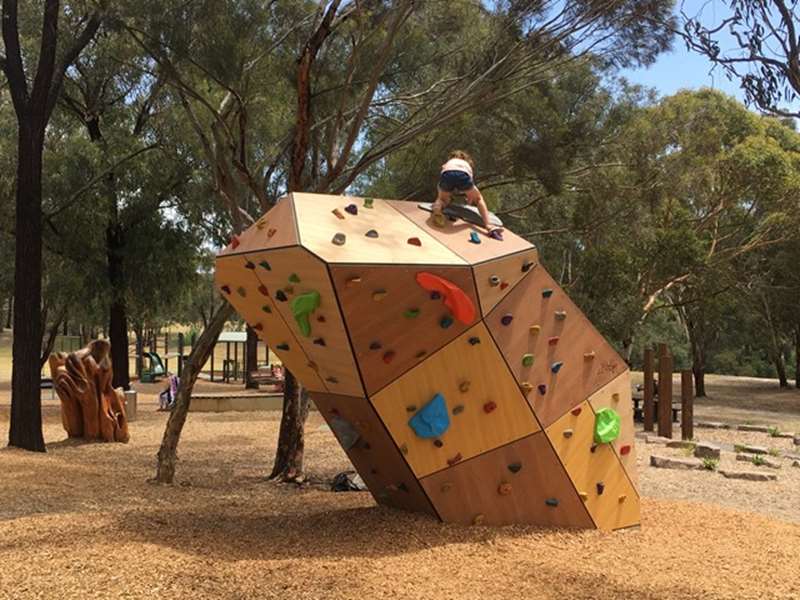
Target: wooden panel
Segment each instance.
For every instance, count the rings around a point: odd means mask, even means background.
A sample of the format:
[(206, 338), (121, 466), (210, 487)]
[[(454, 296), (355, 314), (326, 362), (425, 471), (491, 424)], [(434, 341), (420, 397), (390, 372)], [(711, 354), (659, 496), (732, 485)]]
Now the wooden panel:
[[(247, 255), (261, 283), (265, 286), (277, 309), (293, 333), (296, 340), (310, 360), (315, 363), (328, 391), (350, 396), (365, 396), (362, 385), (326, 266), (323, 262), (301, 247), (292, 247)], [(291, 302), (294, 297), (314, 290), (320, 294), (320, 305), (310, 318), (311, 332), (309, 336), (303, 335), (292, 313)], [(260, 265), (265, 260), (269, 265), (269, 270)], [(279, 299), (280, 293), (285, 297), (283, 301)]]
[(545, 430), (578, 492), (585, 495), (585, 504), (597, 527), (604, 530), (610, 530), (632, 526), (640, 523), (639, 498), (625, 472), (611, 445), (607, 444), (594, 445), (594, 434), (595, 414), (586, 400), (579, 405), (580, 411), (578, 415), (573, 414), (577, 409), (566, 414)]
[[(479, 323), (372, 397), (371, 401), (399, 447), (406, 450), (406, 459), (417, 477), (421, 478), (461, 460), (467, 459), (535, 432), (540, 428), (483, 323)], [(428, 403), (438, 393), (443, 394), (451, 416), (449, 429), (439, 438), (442, 445), (437, 447), (435, 440), (419, 438), (407, 423), (413, 413)], [(471, 338), (478, 339), (479, 343), (470, 343)]]
[[(378, 266), (355, 265), (351, 266), (332, 266), (331, 273), (368, 394), (373, 394), (428, 356), (462, 333), (479, 318), (478, 302), (470, 267), (448, 267)], [(464, 324), (452, 318), (442, 299), (431, 299), (430, 293), (417, 284), (414, 276), (423, 271), (442, 277), (459, 286), (475, 305), (476, 318), (470, 324)], [(406, 311), (419, 310), (418, 316), (411, 318), (405, 316)], [(442, 318), (451, 317), (452, 324), (442, 328)], [(388, 353), (394, 353), (388, 363), (384, 360)]]
[(533, 270), (538, 261), (538, 252), (534, 249), (528, 249), (516, 254), (504, 257), (477, 265), (473, 267), (477, 289), (480, 299), (482, 314), (487, 315), (496, 305), (504, 297), (529, 273)]
[(479, 521), (487, 525), (501, 525), (523, 523), (554, 527), (594, 528), (593, 522), (544, 434), (540, 432), (496, 449), (422, 479), (421, 483), (444, 521), (468, 524)]
[[(222, 290), (223, 294), (247, 323), (254, 327), (258, 335), (280, 359), (283, 364), (293, 372), (307, 389), (317, 391), (326, 391), (326, 388), (316, 371), (310, 367), (308, 358), (278, 311), (273, 300), (259, 292), (260, 283), (254, 271), (245, 267), (248, 259), (235, 255), (225, 258), (217, 258), (216, 263), (215, 279), (218, 289), (226, 286), (229, 292)], [(287, 343), (290, 349), (286, 351), (276, 347)], [(264, 307), (268, 307), (271, 312), (267, 313)]]
[(224, 256), (234, 254), (241, 254), (268, 249), (298, 245), (298, 238), (291, 198), (285, 197), (278, 201), (274, 207), (238, 236), (238, 245), (234, 248), (232, 243), (225, 247), (219, 256)]
[(359, 434), (358, 440), (349, 448), (342, 444), (345, 451), (377, 502), (383, 504), (406, 510), (426, 513), (437, 516), (428, 499), (397, 448), (392, 441), (367, 399), (329, 394), (312, 393), (312, 399), (336, 435), (337, 428), (336, 420), (343, 420)]
[[(454, 222), (447, 220), (444, 227), (440, 228), (433, 225), (431, 213), (419, 208), (416, 201), (399, 201), (393, 200), (388, 203), (406, 216), (426, 232), (442, 243), (467, 262), (471, 264), (475, 264), (524, 250), (532, 248), (532, 244), (508, 230), (503, 232), (504, 240), (500, 241), (488, 237), (485, 228), (477, 227), (461, 220)], [(470, 235), (473, 231), (478, 233), (481, 244), (475, 244), (470, 241)]]
[[(518, 381), (533, 386), (526, 396), (543, 427), (552, 423), (571, 408), (617, 376), (627, 368), (624, 362), (543, 268), (540, 264), (532, 270), (495, 308), (485, 320)], [(533, 364), (525, 367), (523, 360), (526, 354), (532, 354)], [(552, 368), (557, 361), (563, 363), (557, 373), (553, 373)], [(510, 325), (503, 325), (503, 318), (512, 318)], [(553, 291), (549, 297), (544, 297), (549, 291)], [(541, 328), (532, 332), (531, 327)]]
[[(341, 196), (294, 193), (293, 198), (302, 245), (326, 261), (333, 263), (349, 263), (464, 264), (463, 260), (414, 224), (400, 215), (385, 200), (373, 199), (373, 208), (364, 208), (364, 198)], [(332, 244), (332, 239), (336, 233), (346, 234), (345, 245)], [(353, 203), (357, 208), (357, 216), (345, 211), (345, 207)], [(379, 233), (376, 238), (364, 235), (371, 229)], [(421, 245), (408, 244), (409, 238), (418, 238)], [(332, 213), (334, 209), (339, 210), (342, 220)]]
[(634, 487), (638, 487), (638, 477), (635, 447), (635, 434), (631, 383), (630, 372), (627, 370), (590, 396), (588, 400), (595, 412), (602, 408), (610, 408), (614, 410), (620, 415), (621, 423), (620, 436), (612, 445)]

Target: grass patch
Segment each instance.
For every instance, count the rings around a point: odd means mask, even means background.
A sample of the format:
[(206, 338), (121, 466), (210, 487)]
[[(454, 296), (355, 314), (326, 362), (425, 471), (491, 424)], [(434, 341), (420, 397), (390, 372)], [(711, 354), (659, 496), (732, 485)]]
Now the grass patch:
[(734, 451), (738, 453), (744, 453), (745, 451), (746, 446), (742, 444), (734, 444)]
[(768, 434), (772, 437), (777, 437), (781, 432), (779, 428), (775, 426), (772, 426), (768, 428)]
[(707, 457), (702, 459), (702, 467), (704, 470), (715, 471), (717, 470), (719, 464), (719, 460), (714, 458)]
[(750, 460), (751, 463), (756, 466), (762, 466), (766, 464), (766, 461), (764, 457), (760, 455), (754, 455)]
[(768, 453), (771, 456), (776, 457), (780, 457), (781, 455), (781, 450), (777, 448), (769, 448)]

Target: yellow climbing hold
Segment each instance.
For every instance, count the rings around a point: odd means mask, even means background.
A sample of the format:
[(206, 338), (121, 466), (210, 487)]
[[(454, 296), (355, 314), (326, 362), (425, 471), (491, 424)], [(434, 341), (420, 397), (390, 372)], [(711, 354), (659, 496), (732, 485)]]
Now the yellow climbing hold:
[(460, 392), (465, 393), (469, 391), (471, 385), (470, 381), (464, 381), (459, 384), (459, 388)]
[(529, 331), (531, 335), (536, 335), (540, 332), (541, 328), (539, 325), (532, 325), (534, 326), (530, 326)]
[(373, 293), (372, 297), (373, 301), (379, 302), (383, 300), (387, 295), (388, 293), (384, 290), (377, 290)]

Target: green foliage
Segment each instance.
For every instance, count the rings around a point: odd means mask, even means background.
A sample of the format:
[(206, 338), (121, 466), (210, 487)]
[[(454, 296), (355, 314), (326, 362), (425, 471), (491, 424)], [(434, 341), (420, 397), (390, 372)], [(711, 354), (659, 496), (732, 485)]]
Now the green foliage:
[(758, 466), (762, 466), (766, 464), (766, 460), (763, 456), (759, 455), (754, 455), (750, 458), (750, 461), (753, 465)]
[(720, 460), (708, 457), (702, 458), (702, 467), (704, 470), (715, 471), (718, 469), (719, 461)]

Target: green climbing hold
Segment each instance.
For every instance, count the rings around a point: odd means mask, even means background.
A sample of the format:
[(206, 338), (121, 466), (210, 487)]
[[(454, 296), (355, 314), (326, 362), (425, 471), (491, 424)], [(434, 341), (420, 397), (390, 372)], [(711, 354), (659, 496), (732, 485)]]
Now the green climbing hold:
[(363, 207), (369, 209), (370, 209), (374, 208), (373, 204), (374, 202), (373, 198), (365, 198), (364, 200)]
[(258, 264), (267, 271), (271, 271), (271, 265), (266, 261), (262, 261)]
[(270, 306), (269, 305), (265, 305), (261, 307), (264, 313), (271, 314), (272, 312), (272, 310)]
[(610, 443), (619, 438), (621, 421), (619, 414), (614, 410), (610, 408), (601, 408), (596, 412), (595, 421), (594, 440), (598, 443)]
[(246, 297), (246, 292), (245, 288), (240, 286), (240, 287), (237, 288), (237, 293), (242, 297)]
[(292, 313), (299, 327), (302, 334), (307, 337), (311, 335), (311, 325), (308, 317), (320, 306), (320, 294), (316, 291), (311, 291), (297, 296), (291, 302), (291, 307)]
[(281, 343), (276, 346), (276, 349), (280, 350), (287, 351), (290, 349), (289, 345), (286, 343)]
[(296, 273), (292, 273), (288, 278), (288, 281), (293, 283), (297, 283), (301, 282), (299, 277)]
[(410, 319), (418, 317), (421, 311), (417, 308), (413, 308), (407, 310), (403, 313), (405, 317)]
[(522, 365), (525, 367), (530, 367), (533, 365), (534, 359), (533, 355), (531, 354), (524, 354), (522, 358)]

